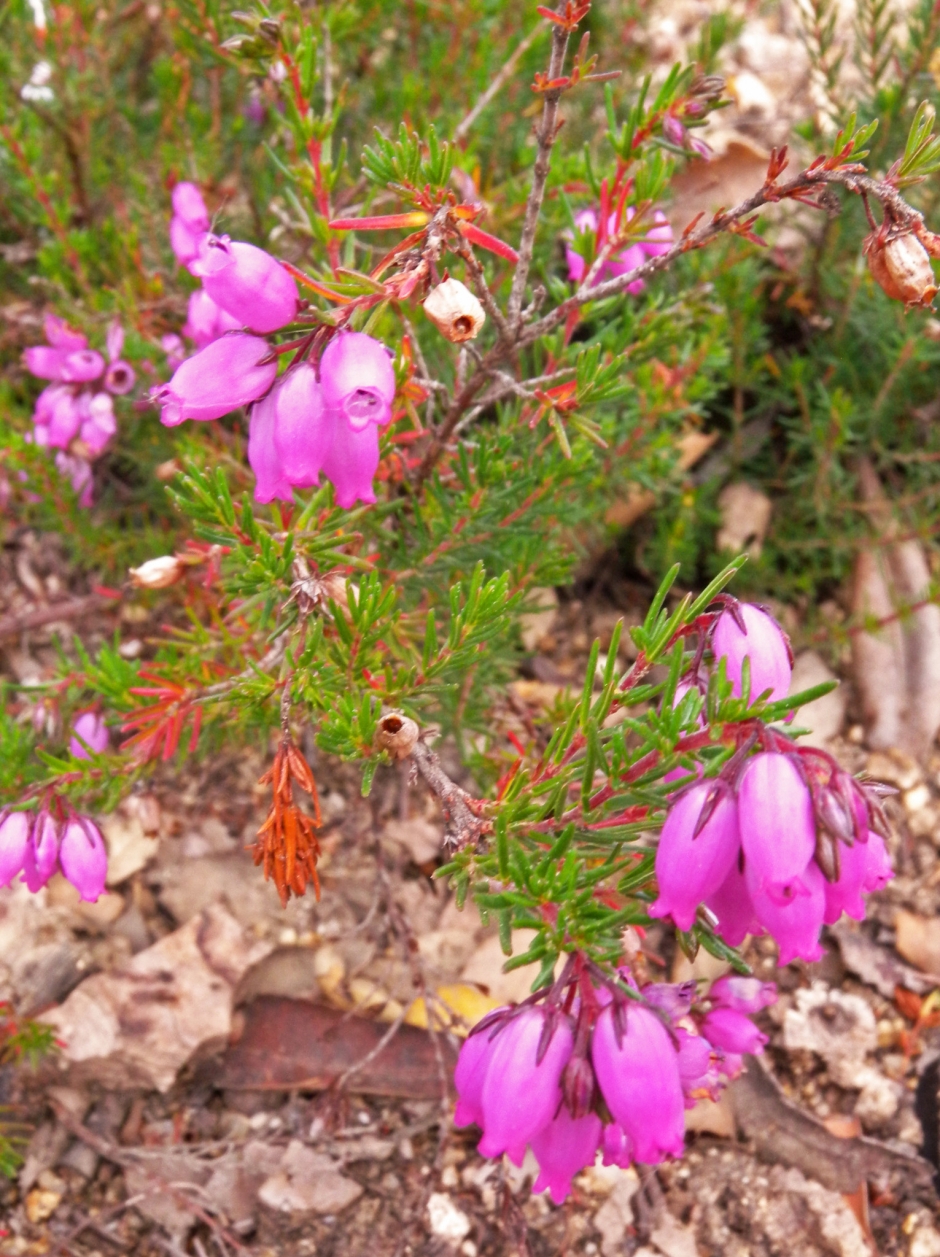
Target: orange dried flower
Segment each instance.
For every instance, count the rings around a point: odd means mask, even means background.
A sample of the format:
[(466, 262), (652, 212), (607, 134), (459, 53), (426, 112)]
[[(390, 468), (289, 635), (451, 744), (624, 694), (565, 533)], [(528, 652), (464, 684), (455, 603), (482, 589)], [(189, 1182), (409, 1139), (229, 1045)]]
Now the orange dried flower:
[[(265, 881), (273, 878), (283, 906), (287, 905), (291, 894), (301, 898), (305, 893), (308, 885), (312, 882), (317, 900), (321, 897), (316, 865), (320, 850), (316, 835), (322, 824), (321, 814), (316, 786), (310, 767), (289, 738), (285, 737), (278, 749), (272, 767), (259, 778), (259, 784), (272, 784), (272, 804), (265, 822), (259, 830), (253, 851), (254, 865), (263, 865)], [(294, 782), (311, 795), (316, 815), (311, 819), (293, 800), (293, 786)]]

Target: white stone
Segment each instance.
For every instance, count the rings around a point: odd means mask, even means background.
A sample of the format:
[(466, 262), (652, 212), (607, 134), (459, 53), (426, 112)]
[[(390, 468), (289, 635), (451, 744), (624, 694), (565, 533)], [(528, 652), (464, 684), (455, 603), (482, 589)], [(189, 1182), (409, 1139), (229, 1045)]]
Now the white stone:
[(428, 1201), (427, 1210), (432, 1233), (438, 1237), (456, 1244), (467, 1236), (472, 1226), (470, 1219), (458, 1208), (449, 1195), (435, 1192), (431, 1194)]

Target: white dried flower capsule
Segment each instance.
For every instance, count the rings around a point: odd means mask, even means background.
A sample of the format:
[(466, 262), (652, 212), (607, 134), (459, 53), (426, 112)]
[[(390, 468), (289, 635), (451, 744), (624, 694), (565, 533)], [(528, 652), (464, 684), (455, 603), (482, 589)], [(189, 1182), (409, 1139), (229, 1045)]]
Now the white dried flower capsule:
[(379, 749), (384, 750), (395, 760), (405, 759), (412, 753), (418, 741), (420, 730), (417, 723), (400, 712), (388, 712), (380, 719), (376, 736), (376, 744)]
[(174, 556), (164, 555), (145, 561), (140, 567), (128, 569), (133, 584), (139, 588), (156, 589), (163, 588), (174, 584), (182, 575), (184, 568), (183, 563)]
[(908, 233), (882, 242), (875, 236), (870, 237), (867, 243), (867, 262), (872, 275), (889, 297), (902, 301), (907, 305), (930, 305), (938, 290), (928, 253), (914, 234)]
[(424, 310), (429, 319), (450, 342), (459, 343), (476, 338), (485, 320), (485, 312), (479, 300), (461, 281), (448, 277), (429, 293), (424, 303)]

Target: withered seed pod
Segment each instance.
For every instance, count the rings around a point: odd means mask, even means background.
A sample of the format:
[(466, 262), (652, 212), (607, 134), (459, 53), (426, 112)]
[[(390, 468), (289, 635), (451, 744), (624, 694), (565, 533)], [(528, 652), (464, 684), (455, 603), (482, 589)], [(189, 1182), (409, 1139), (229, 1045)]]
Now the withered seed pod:
[(376, 736), (376, 744), (379, 749), (384, 750), (395, 760), (405, 759), (411, 754), (417, 743), (420, 731), (418, 724), (400, 712), (388, 712), (380, 719)]
[(140, 567), (128, 569), (132, 584), (137, 588), (157, 589), (167, 587), (175, 583), (183, 575), (184, 565), (176, 556), (160, 556), (143, 562)]
[(912, 232), (882, 242), (877, 235), (870, 236), (867, 244), (867, 260), (872, 276), (890, 298), (902, 301), (907, 305), (930, 305), (938, 290), (928, 253)]
[(451, 342), (458, 343), (473, 339), (477, 336), (485, 320), (485, 311), (476, 296), (459, 280), (447, 278), (429, 293), (424, 302), (425, 313), (443, 335)]

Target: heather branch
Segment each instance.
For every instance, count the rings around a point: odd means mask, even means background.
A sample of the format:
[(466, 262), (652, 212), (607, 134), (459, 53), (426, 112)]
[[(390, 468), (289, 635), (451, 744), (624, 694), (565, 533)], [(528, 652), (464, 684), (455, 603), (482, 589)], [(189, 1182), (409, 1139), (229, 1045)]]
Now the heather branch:
[(682, 254), (703, 246), (722, 233), (735, 230), (735, 224), (753, 214), (764, 206), (786, 199), (802, 199), (821, 184), (839, 183), (855, 194), (867, 193), (883, 204), (897, 221), (914, 229), (923, 224), (923, 216), (911, 207), (889, 183), (876, 180), (854, 168), (829, 170), (821, 168), (805, 170), (786, 184), (768, 183), (733, 209), (717, 213), (711, 221), (684, 234), (668, 252), (652, 258), (632, 270), (592, 287), (585, 283), (570, 297), (541, 319), (523, 331), (516, 344), (520, 347), (529, 344), (550, 332), (584, 304), (620, 294), (638, 279), (645, 279), (670, 266)]
[[(518, 253), (519, 257), (508, 302), (508, 318), (513, 325), (519, 317), (533, 254), (538, 223), (550, 166), (550, 158), (559, 127), (558, 108), (563, 89), (559, 87), (545, 92), (541, 120), (537, 136), (538, 148)], [(547, 77), (548, 81), (559, 79), (562, 73), (570, 35), (563, 25), (552, 23), (552, 46)], [(564, 0), (560, 0), (557, 12), (561, 15), (565, 8)]]
[(441, 767), (438, 756), (419, 738), (412, 751), (410, 758), (418, 772), (441, 803), (447, 825), (446, 839), (453, 847), (460, 849), (477, 840), (491, 829), (491, 822), (476, 814), (474, 808), (479, 806), (477, 801), (448, 777)]

